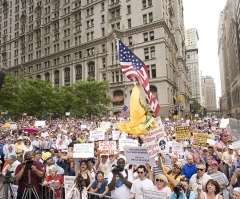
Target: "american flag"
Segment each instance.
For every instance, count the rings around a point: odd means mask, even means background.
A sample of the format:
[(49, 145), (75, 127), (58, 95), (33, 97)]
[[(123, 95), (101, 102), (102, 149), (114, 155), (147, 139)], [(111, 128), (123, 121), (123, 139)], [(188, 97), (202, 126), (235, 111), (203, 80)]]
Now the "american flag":
[(121, 117), (126, 117), (127, 114), (130, 110), (128, 106), (126, 105), (125, 104), (120, 114), (118, 115)]
[(141, 59), (140, 59), (130, 50), (119, 40), (118, 41), (118, 54), (122, 71), (127, 77), (129, 79), (135, 78), (138, 83), (142, 86), (144, 90), (148, 100), (148, 102), (151, 108), (155, 115), (156, 117), (159, 111), (160, 107), (160, 106), (158, 102), (154, 97), (150, 90), (149, 80), (148, 71), (146, 66)]

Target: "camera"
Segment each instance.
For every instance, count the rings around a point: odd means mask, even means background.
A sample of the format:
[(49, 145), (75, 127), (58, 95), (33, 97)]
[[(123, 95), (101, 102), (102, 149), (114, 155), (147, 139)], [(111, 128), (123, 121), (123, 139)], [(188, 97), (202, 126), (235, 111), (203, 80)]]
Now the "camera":
[(32, 169), (31, 168), (33, 164), (33, 159), (32, 161), (31, 157), (26, 157), (25, 159), (25, 163), (24, 163), (26, 168), (28, 169)]
[(13, 171), (6, 170), (6, 172), (5, 176), (8, 180), (9, 179), (11, 178), (11, 174), (15, 172)]
[[(122, 171), (122, 168), (119, 166), (117, 166), (112, 169), (112, 173), (116, 175)], [(114, 165), (113, 164), (113, 166), (114, 166)]]
[(173, 192), (177, 195), (180, 195), (180, 191), (183, 190), (185, 193), (185, 188), (182, 184), (178, 184), (180, 185), (175, 186), (173, 190), (175, 191)]

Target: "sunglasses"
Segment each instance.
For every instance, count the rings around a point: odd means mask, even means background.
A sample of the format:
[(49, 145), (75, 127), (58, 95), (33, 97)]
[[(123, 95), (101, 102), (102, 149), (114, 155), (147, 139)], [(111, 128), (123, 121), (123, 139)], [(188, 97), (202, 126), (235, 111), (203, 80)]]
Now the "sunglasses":
[(156, 179), (156, 182), (165, 182), (161, 179)]
[(180, 169), (177, 165), (173, 165), (173, 167), (177, 168), (175, 169)]
[(204, 169), (197, 168), (197, 171), (204, 171)]
[(141, 174), (145, 173), (143, 172), (137, 171), (139, 172), (136, 173)]

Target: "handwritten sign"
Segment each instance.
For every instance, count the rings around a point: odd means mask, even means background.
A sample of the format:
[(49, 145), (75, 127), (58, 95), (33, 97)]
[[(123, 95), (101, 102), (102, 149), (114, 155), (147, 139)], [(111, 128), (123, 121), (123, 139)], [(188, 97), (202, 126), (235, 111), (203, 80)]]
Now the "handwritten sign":
[(75, 178), (77, 177), (74, 176), (64, 176), (64, 184), (65, 194), (67, 194), (69, 190), (73, 187)]
[(90, 141), (104, 140), (105, 136), (105, 135), (104, 131), (98, 131), (94, 130), (96, 131), (90, 131), (90, 136), (89, 137)]
[(155, 160), (155, 158), (150, 158), (148, 154), (147, 149), (146, 147), (135, 147), (125, 146), (124, 149), (125, 154), (126, 158), (128, 164), (141, 165), (146, 165), (144, 164), (148, 163), (152, 166), (154, 166), (156, 165)]
[(221, 172), (216, 172), (218, 173), (214, 173), (210, 175), (214, 181), (215, 180), (220, 186), (223, 185), (228, 185), (228, 181), (225, 177)]
[(185, 139), (186, 139), (190, 138), (191, 134), (190, 136), (190, 126), (176, 126), (175, 128), (176, 140)]
[(116, 154), (117, 150), (116, 142), (114, 141), (99, 141), (99, 153), (102, 155), (107, 155)]
[(143, 138), (144, 146), (148, 147), (147, 148), (147, 150), (150, 158), (153, 157), (155, 157), (160, 151), (159, 145), (158, 141), (160, 138), (165, 136), (165, 132), (163, 127), (158, 127), (148, 132), (147, 133), (145, 136), (144, 140)]
[(179, 152), (177, 153), (182, 152), (182, 144), (177, 142), (173, 142), (172, 145), (172, 152)]
[(128, 139), (123, 139), (119, 140), (119, 150), (122, 151), (123, 151), (123, 147), (126, 146), (138, 146), (138, 140)]
[(202, 133), (193, 133), (192, 142), (193, 146), (194, 145), (200, 146), (207, 147), (210, 145), (207, 143), (207, 139), (211, 139), (211, 135), (206, 134)]
[(73, 158), (89, 158), (94, 157), (94, 143), (86, 143), (84, 144), (74, 144), (74, 147)]
[(112, 140), (125, 139), (127, 138), (127, 133), (118, 131), (112, 131)]
[(167, 199), (167, 193), (162, 192), (158, 192), (149, 190), (143, 190), (143, 199)]

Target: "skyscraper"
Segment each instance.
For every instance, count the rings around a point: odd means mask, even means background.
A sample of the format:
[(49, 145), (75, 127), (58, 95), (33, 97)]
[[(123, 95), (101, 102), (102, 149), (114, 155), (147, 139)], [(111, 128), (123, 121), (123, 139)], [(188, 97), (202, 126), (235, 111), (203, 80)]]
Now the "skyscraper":
[(209, 111), (216, 111), (216, 90), (214, 80), (212, 77), (208, 76), (204, 77), (202, 77), (203, 88), (204, 96), (204, 100), (205, 108)]

